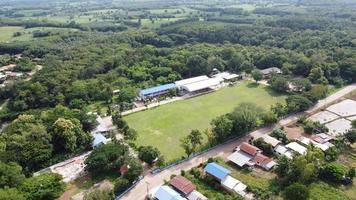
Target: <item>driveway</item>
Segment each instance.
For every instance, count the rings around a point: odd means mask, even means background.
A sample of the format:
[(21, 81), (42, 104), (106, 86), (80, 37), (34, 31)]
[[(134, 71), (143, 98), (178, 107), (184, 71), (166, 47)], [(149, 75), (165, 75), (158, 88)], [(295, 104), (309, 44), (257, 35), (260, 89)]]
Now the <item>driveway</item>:
[[(199, 164), (208, 160), (208, 158), (218, 156), (226, 159), (228, 155), (230, 155), (235, 147), (239, 146), (243, 142), (248, 141), (250, 137), (258, 138), (265, 134), (267, 134), (273, 130), (273, 127), (269, 127), (265, 128), (262, 128), (252, 132), (244, 137), (219, 146), (207, 152), (182, 163), (173, 167), (167, 169), (159, 173), (153, 175), (149, 173), (135, 187), (121, 198), (123, 200), (144, 200), (149, 190), (150, 190), (164, 184), (164, 180), (169, 180), (172, 174), (180, 174), (181, 170), (189, 170), (194, 167), (198, 166)], [(356, 90), (356, 83), (346, 87), (322, 100), (321, 100), (314, 106), (305, 113), (312, 113), (332, 103), (354, 90)], [(277, 125), (284, 126), (294, 122), (304, 113), (299, 113), (290, 116), (286, 118), (279, 121)]]

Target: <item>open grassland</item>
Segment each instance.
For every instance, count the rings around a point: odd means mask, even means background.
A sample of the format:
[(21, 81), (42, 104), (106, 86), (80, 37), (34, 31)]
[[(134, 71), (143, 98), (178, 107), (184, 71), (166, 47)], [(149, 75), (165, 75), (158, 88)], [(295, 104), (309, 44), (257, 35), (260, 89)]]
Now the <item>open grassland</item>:
[(13, 35), (16, 32), (20, 32), (24, 30), (24, 28), (23, 27), (15, 26), (3, 26), (5, 27), (0, 27), (0, 42), (6, 42), (10, 41), (14, 38)]
[(310, 200), (331, 200), (329, 199), (336, 200), (349, 200), (354, 199), (355, 195), (351, 198), (345, 195), (343, 192), (336, 188), (331, 186), (326, 183), (322, 182), (316, 182), (318, 183), (313, 183), (309, 186), (310, 192)]
[(255, 103), (267, 110), (275, 103), (284, 101), (285, 96), (274, 92), (269, 88), (261, 85), (257, 86), (251, 83), (245, 82), (241, 82), (237, 86), (233, 87), (224, 88), (216, 92), (186, 100), (160, 106), (160, 107), (142, 112), (132, 114), (123, 118), (128, 122), (129, 126), (135, 129), (138, 133), (137, 145), (152, 145), (156, 147), (160, 150), (167, 160), (175, 159), (184, 155), (184, 151), (180, 146), (180, 139), (186, 136), (193, 129), (203, 130), (209, 127), (212, 119), (223, 114), (230, 112), (242, 102), (246, 102)]
[[(4, 27), (0, 27), (0, 42), (20, 41), (27, 41), (33, 39), (34, 39), (32, 33), (36, 31), (50, 31), (54, 34), (55, 33), (61, 32), (78, 31), (77, 29), (65, 28), (46, 27), (42, 27), (30, 28), (26, 29), (22, 27), (14, 26), (8, 27), (10, 26), (6, 26)], [(16, 32), (20, 32), (21, 34), (20, 36), (14, 37), (13, 38), (13, 34)]]

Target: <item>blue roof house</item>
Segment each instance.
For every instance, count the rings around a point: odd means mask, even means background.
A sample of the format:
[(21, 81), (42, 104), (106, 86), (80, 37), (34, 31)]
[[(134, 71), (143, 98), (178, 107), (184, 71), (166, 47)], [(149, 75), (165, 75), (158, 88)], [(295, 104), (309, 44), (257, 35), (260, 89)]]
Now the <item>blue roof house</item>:
[(107, 142), (107, 140), (104, 135), (103, 135), (99, 133), (92, 133), (92, 135), (94, 138), (92, 145), (92, 148), (95, 148), (103, 144), (106, 144)]
[(204, 172), (212, 176), (218, 180), (221, 181), (225, 179), (231, 172), (231, 171), (213, 162), (214, 163), (208, 163), (204, 169)]
[(161, 186), (154, 195), (155, 199), (160, 200), (187, 200), (184, 198), (177, 192), (168, 186)]
[(168, 93), (171, 90), (176, 88), (176, 85), (173, 83), (169, 83), (171, 84), (167, 84), (154, 87), (141, 90), (139, 94), (140, 98), (143, 100), (144, 100), (148, 97), (155, 97), (164, 94)]

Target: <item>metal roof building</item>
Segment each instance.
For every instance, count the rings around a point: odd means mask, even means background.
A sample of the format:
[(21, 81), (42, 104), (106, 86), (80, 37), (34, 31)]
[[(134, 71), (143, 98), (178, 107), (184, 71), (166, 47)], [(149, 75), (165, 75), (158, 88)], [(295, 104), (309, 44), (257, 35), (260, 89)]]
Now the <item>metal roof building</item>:
[(154, 195), (154, 197), (158, 200), (186, 200), (186, 198), (184, 198), (177, 192), (168, 186), (161, 186)]
[(266, 143), (270, 144), (274, 147), (275, 147), (279, 144), (282, 143), (277, 139), (268, 135), (264, 135), (260, 138), (264, 138), (263, 139)]
[(94, 148), (107, 143), (107, 140), (104, 135), (103, 135), (99, 133), (92, 133), (92, 134), (94, 138), (94, 142), (93, 140), (92, 147)]
[(218, 85), (222, 82), (222, 79), (220, 78), (211, 78), (206, 80), (205, 80), (188, 84), (187, 85), (183, 85), (181, 88), (189, 92), (193, 92), (208, 88), (210, 88), (214, 87)]
[(195, 190), (195, 185), (190, 181), (184, 177), (179, 175), (171, 179), (170, 184), (175, 190), (183, 194), (183, 196), (185, 196), (189, 194), (193, 191)]
[(252, 161), (253, 156), (250, 155), (244, 152), (241, 151), (237, 151), (228, 156), (228, 160), (232, 162), (241, 167), (245, 166), (244, 165), (248, 164), (251, 159)]
[(153, 97), (167, 93), (168, 91), (176, 88), (176, 85), (173, 83), (169, 83), (171, 84), (167, 84), (154, 87), (141, 90), (139, 94), (141, 99), (144, 100), (148, 97)]
[(204, 173), (205, 172), (211, 175), (217, 179), (221, 181), (227, 177), (231, 172), (231, 171), (215, 163), (208, 163), (204, 169)]
[(197, 82), (202, 81), (209, 79), (209, 77), (205, 75), (202, 76), (194, 77), (186, 79), (180, 80), (175, 82), (175, 85), (179, 88), (180, 88), (185, 85)]
[(287, 148), (299, 153), (299, 154), (304, 155), (307, 153), (307, 148), (305, 148), (305, 147), (301, 145), (296, 142), (292, 142), (288, 144), (287, 143), (286, 148)]

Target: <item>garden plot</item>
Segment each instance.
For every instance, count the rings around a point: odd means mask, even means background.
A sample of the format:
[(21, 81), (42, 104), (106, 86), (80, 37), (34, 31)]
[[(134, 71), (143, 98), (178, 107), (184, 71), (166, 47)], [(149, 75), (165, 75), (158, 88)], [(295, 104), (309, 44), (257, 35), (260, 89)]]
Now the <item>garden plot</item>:
[(323, 111), (318, 113), (317, 113), (308, 118), (310, 120), (314, 122), (318, 122), (322, 124), (324, 124), (330, 122), (339, 118), (339, 116), (335, 114), (328, 111)]
[(336, 120), (326, 124), (325, 125), (329, 130), (328, 134), (332, 136), (335, 136), (342, 135), (352, 128), (351, 121), (342, 118), (337, 120)]
[(347, 99), (339, 103), (333, 105), (327, 108), (327, 110), (343, 117), (347, 117), (356, 115), (356, 101), (349, 99)]

